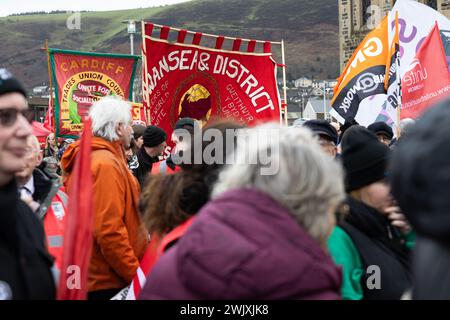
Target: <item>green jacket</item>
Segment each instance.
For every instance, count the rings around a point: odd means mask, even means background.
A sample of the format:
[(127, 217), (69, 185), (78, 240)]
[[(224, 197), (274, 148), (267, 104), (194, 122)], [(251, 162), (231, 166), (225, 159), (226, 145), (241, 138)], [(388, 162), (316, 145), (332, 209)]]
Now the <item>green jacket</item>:
[[(338, 226), (336, 226), (333, 230), (328, 240), (328, 249), (331, 256), (336, 264), (342, 267), (342, 285), (341, 292), (343, 300), (359, 300), (363, 299), (363, 291), (361, 279), (364, 274), (363, 265), (360, 255), (354, 243), (348, 234), (343, 229)], [(405, 238), (407, 248), (411, 248), (414, 246), (415, 234), (414, 232), (410, 232)]]

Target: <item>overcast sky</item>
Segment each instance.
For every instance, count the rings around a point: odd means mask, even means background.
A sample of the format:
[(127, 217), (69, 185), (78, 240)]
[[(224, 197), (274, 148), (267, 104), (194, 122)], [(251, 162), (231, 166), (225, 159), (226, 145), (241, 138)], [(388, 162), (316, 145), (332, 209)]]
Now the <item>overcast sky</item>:
[(190, 0), (83, 0), (65, 1), (43, 0), (0, 0), (0, 17), (9, 15), (15, 13), (61, 10), (68, 11), (80, 11), (84, 10), (93, 11), (104, 11), (128, 9), (141, 8), (171, 4), (189, 1)]

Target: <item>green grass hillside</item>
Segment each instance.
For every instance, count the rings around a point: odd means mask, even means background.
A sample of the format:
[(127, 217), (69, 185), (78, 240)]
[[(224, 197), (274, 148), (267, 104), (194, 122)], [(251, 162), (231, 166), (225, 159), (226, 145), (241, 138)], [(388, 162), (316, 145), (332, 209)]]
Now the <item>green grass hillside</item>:
[[(322, 78), (337, 77), (339, 68), (338, 19), (337, 2), (328, 0), (283, 0), (279, 1), (263, 0), (196, 0), (185, 3), (163, 7), (104, 12), (81, 12), (80, 30), (70, 30), (65, 26), (70, 13), (12, 16), (0, 18), (0, 66), (7, 66), (20, 78), (24, 80), (28, 88), (48, 82), (46, 54), (41, 49), (44, 45), (45, 39), (49, 40), (50, 47), (87, 51), (125, 53), (129, 53), (129, 42), (126, 27), (121, 21), (130, 18), (185, 28), (206, 33), (215, 33), (246, 38), (265, 39), (277, 41), (283, 39), (286, 43), (286, 53), (289, 78), (293, 79), (305, 75)], [(136, 35), (136, 53), (140, 52), (140, 36)]]

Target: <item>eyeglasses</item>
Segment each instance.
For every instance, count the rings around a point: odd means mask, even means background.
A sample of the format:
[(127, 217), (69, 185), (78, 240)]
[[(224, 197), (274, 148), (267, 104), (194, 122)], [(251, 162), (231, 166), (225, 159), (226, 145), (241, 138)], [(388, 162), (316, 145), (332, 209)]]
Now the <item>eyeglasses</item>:
[(318, 141), (321, 147), (335, 147), (336, 145), (331, 141), (321, 138), (320, 137)]
[(10, 127), (14, 125), (16, 123), (18, 116), (19, 112), (22, 116), (26, 118), (26, 120), (30, 123), (32, 122), (34, 118), (34, 114), (33, 110), (27, 109), (29, 108), (22, 110), (18, 110), (15, 108), (7, 108), (3, 109), (0, 109), (0, 125), (4, 127)]

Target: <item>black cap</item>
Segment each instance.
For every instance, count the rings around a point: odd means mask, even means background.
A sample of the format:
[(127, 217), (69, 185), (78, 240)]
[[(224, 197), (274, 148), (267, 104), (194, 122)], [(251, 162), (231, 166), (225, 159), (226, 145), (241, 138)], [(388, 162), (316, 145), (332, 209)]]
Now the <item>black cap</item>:
[(379, 142), (375, 134), (364, 127), (356, 125), (348, 129), (345, 133), (342, 139), (342, 152), (341, 156), (346, 174), (346, 188), (347, 192), (359, 189), (363, 187), (384, 179), (387, 175), (387, 169), (389, 153), (390, 149), (385, 145)]
[(393, 137), (393, 131), (391, 127), (384, 122), (381, 121), (373, 123), (366, 128), (371, 131), (377, 135), (382, 134), (380, 135), (385, 135), (390, 141)]
[(13, 76), (7, 69), (1, 68), (0, 69), (0, 95), (16, 92), (22, 94), (27, 99), (27, 95), (26, 91), (20, 82), (16, 79)]
[(143, 145), (146, 147), (155, 147), (166, 141), (167, 137), (167, 136), (163, 129), (160, 128), (156, 126), (147, 126), (144, 132), (143, 137)]
[(450, 239), (450, 186), (449, 182), (450, 164), (450, 99), (425, 112), (422, 116), (401, 140), (393, 154), (390, 178), (392, 186), (392, 192), (399, 205), (414, 229), (420, 235), (440, 240), (449, 243)]
[(303, 124), (303, 126), (308, 128), (314, 132), (315, 134), (327, 136), (333, 143), (337, 144), (338, 142), (338, 134), (335, 128), (329, 123), (325, 120), (309, 120)]
[(186, 117), (178, 120), (175, 125), (174, 130), (184, 128), (185, 126), (189, 126), (193, 128), (194, 128), (195, 124), (195, 120), (191, 118), (187, 117)]

